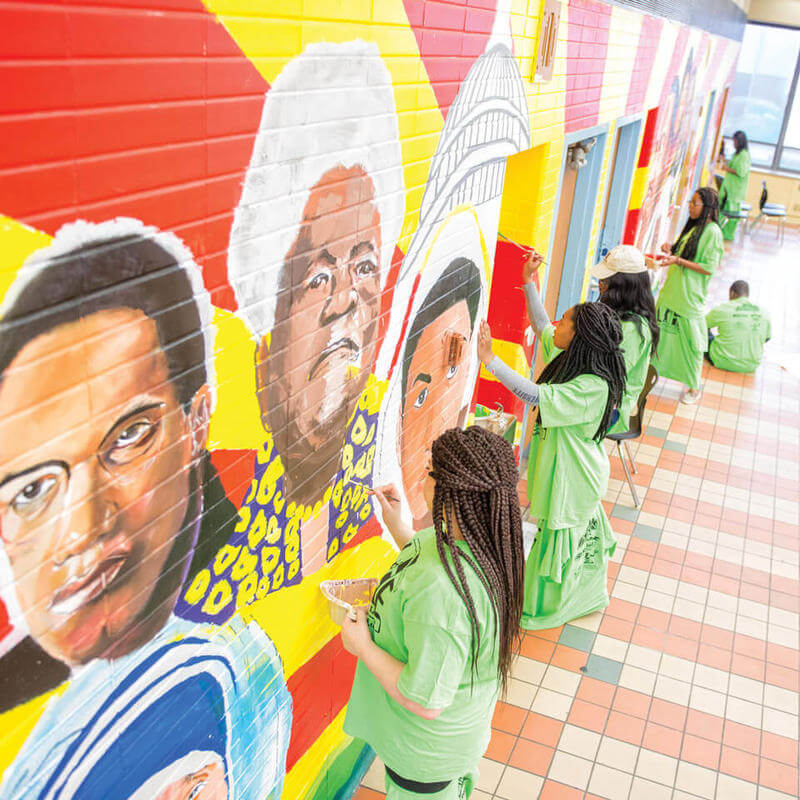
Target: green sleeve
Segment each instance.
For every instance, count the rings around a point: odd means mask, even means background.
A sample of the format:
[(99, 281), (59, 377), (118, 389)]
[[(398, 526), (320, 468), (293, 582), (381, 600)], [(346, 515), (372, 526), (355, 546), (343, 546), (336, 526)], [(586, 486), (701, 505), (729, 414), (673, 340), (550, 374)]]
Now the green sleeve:
[(707, 313), (706, 318), (706, 328), (711, 329), (718, 326), (722, 320), (722, 313), (719, 306), (718, 306), (713, 309)]
[(765, 325), (765, 341), (769, 341), (771, 338), (771, 321), (769, 317), (765, 315), (764, 319)]
[(702, 266), (710, 275), (714, 275), (721, 261), (724, 254), (724, 248), (722, 232), (719, 226), (715, 223), (709, 222), (702, 234), (698, 246), (698, 250), (693, 262)]
[(545, 364), (549, 363), (556, 356), (562, 352), (562, 350), (556, 347), (553, 342), (555, 327), (551, 324), (543, 328), (540, 339), (542, 347), (542, 357)]
[(539, 384), (539, 405), (542, 424), (544, 428), (566, 426), (587, 423), (598, 419), (599, 412), (604, 408), (608, 397), (608, 385), (600, 378), (593, 375), (581, 375), (566, 383), (560, 384)]
[(414, 619), (407, 619), (404, 614), (404, 638), (408, 653), (408, 662), (401, 673), (397, 685), (403, 696), (429, 709), (444, 709), (452, 703), (467, 666), (469, 655), (469, 642), (465, 637), (438, 625), (420, 622)]

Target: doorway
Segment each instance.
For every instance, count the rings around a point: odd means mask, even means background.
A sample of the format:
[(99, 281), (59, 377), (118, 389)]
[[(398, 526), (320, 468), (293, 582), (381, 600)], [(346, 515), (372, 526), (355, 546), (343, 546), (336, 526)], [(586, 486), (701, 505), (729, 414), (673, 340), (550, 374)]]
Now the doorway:
[(579, 301), (586, 271), (593, 219), (603, 160), (607, 131), (607, 125), (568, 136), (562, 171), (562, 177), (556, 222), (554, 226), (545, 296), (545, 306), (552, 319), (559, 319), (567, 309)]
[[(611, 176), (594, 257), (595, 263), (603, 259), (609, 251), (622, 242), (624, 227), (627, 214), (640, 135), (642, 127), (642, 119), (640, 117), (631, 121), (618, 120), (613, 152), (610, 157), (609, 173)], [(596, 278), (590, 278), (587, 293), (587, 301), (596, 301), (600, 295)]]
[(622, 240), (624, 225), (628, 207), (639, 141), (643, 121), (639, 118), (629, 122), (618, 124), (614, 151), (610, 168), (611, 175), (603, 220), (598, 238), (595, 261), (599, 261), (614, 247), (620, 244)]

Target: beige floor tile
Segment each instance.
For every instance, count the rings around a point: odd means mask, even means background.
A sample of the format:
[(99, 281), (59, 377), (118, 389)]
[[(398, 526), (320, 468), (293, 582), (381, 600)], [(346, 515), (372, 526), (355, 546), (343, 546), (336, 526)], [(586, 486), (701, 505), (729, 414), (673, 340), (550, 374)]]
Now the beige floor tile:
[(544, 782), (543, 778), (533, 774), (507, 765), (495, 793), (495, 797), (505, 800), (534, 800), (538, 797)]
[(588, 784), (592, 768), (593, 762), (564, 752), (556, 751), (551, 764), (548, 776), (551, 779), (585, 791)]
[(504, 770), (506, 768), (504, 764), (486, 758), (482, 758), (479, 767), (479, 777), (476, 788), (491, 794), (495, 792)]

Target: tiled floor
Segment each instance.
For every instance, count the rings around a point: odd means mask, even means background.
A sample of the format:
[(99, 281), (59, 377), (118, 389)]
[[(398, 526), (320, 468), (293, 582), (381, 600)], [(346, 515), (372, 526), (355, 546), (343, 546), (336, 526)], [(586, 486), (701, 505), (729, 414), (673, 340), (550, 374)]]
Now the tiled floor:
[[(477, 800), (511, 800), (601, 798), (612, 800), (713, 800), (789, 800), (798, 796), (798, 619), (800, 590), (798, 516), (800, 496), (800, 379), (796, 370), (799, 345), (800, 235), (789, 230), (782, 248), (767, 230), (731, 250), (712, 286), (712, 301), (726, 300), (728, 284), (739, 277), (750, 280), (752, 298), (772, 310), (773, 334), (769, 357), (754, 376), (733, 375), (706, 367), (703, 399), (695, 406), (680, 405), (678, 384), (661, 381), (651, 397), (645, 434), (632, 450), (639, 469), (635, 479), (643, 506), (635, 511), (619, 458), (611, 454), (612, 474), (606, 505), (619, 545), (608, 573), (612, 601), (607, 610), (556, 629), (525, 635), (508, 696), (496, 709), (491, 744), (482, 763)], [(383, 796), (382, 766), (374, 763), (355, 798), (377, 800)], [(781, 368), (795, 351), (793, 372)]]

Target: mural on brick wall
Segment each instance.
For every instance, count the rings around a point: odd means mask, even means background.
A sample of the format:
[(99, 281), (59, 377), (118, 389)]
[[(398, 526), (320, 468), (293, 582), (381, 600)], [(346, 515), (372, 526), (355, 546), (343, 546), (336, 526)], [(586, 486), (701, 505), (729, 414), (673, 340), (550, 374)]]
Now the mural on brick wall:
[[(241, 0), (234, 15), (223, 0), (184, 0), (164, 13), (69, 5), (0, 7), (0, 69), (8, 79), (0, 106), (0, 654), (0, 799), (325, 800), (348, 796), (371, 759), (371, 750), (341, 729), (356, 662), (344, 650), (319, 588), (322, 580), (384, 574), (396, 556), (368, 492), (372, 486), (394, 481), (417, 529), (427, 524), (420, 488), (431, 443), (442, 430), (469, 421), (479, 374), (474, 339), (494, 282), (518, 280), (494, 270), (507, 158), (551, 134), (548, 175), (560, 161), (565, 113), (563, 89), (530, 82), (537, 22), (511, 2), (429, 4), (398, 0), (372, 4), (365, 19), (341, 20), (337, 3), (320, 3), (313, 20), (290, 19), (281, 0)], [(676, 58), (660, 124), (665, 148), (655, 177), (684, 162), (695, 95), (684, 58)], [(664, 75), (641, 73), (635, 113)], [(555, 185), (542, 196), (540, 229), (554, 214)], [(615, 9), (614, 24), (640, 29), (643, 17)], [(583, 0), (566, 4), (569, 17), (592, 20)], [(559, 44), (557, 74), (566, 74), (567, 47)]]

